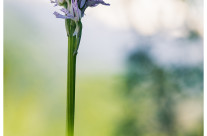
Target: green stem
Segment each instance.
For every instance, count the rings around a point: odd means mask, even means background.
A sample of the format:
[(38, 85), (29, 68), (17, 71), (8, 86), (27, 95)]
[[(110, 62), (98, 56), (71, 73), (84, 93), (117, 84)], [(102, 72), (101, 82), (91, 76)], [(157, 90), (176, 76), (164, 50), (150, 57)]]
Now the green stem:
[(68, 36), (68, 63), (67, 80), (67, 136), (74, 136), (74, 123), (75, 105), (75, 84), (76, 66), (76, 54), (74, 54), (75, 46), (77, 44), (77, 40), (76, 37), (72, 36)]

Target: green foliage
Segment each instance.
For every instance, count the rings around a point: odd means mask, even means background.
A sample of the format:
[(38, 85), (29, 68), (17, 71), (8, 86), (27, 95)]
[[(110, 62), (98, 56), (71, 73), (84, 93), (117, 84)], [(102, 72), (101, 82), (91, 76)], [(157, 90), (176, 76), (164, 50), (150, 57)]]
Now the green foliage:
[[(177, 105), (179, 105), (186, 96), (189, 98), (192, 90), (197, 97), (202, 96), (203, 74), (203, 70), (198, 66), (180, 66), (167, 68), (162, 66), (154, 61), (146, 49), (139, 48), (134, 50), (130, 53), (126, 62), (126, 67), (127, 69), (125, 77), (125, 88), (121, 90), (125, 93), (122, 96), (124, 101), (126, 101), (126, 104), (123, 108), (128, 111), (125, 116), (122, 117), (119, 127), (118, 126), (116, 136), (154, 136), (152, 135), (175, 136), (184, 135), (188, 133), (195, 133), (186, 131), (182, 133), (178, 127), (177, 127), (179, 123), (177, 111)], [(146, 115), (149, 118), (145, 118)]]

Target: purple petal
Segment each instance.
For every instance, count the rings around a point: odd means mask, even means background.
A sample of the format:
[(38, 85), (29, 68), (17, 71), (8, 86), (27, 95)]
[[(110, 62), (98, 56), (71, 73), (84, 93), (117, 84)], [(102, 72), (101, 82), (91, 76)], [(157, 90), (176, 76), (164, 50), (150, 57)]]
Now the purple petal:
[(88, 5), (86, 6), (93, 7), (94, 7), (98, 5), (99, 4), (105, 5), (109, 6), (111, 4), (106, 3), (102, 0), (88, 0), (86, 4)]
[(57, 12), (52, 13), (56, 16), (56, 18), (68, 19), (72, 19), (75, 18), (70, 15), (68, 15), (66, 16), (61, 14)]
[(67, 9), (63, 8), (60, 10), (67, 15), (69, 15), (69, 11)]
[(84, 4), (85, 6), (86, 0), (81, 0), (80, 7), (81, 8), (83, 8)]

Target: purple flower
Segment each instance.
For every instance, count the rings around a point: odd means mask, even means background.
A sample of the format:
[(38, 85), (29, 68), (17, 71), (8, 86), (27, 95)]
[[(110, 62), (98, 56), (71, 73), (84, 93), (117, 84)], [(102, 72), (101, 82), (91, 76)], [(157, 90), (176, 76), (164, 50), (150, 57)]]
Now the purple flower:
[(89, 7), (94, 7), (100, 4), (109, 6), (111, 4), (106, 3), (102, 0), (51, 0), (51, 3), (55, 4), (54, 6), (60, 5), (58, 6), (63, 6), (65, 7), (59, 10), (63, 12), (63, 14), (56, 12), (52, 13), (56, 16), (56, 18), (68, 19), (72, 19), (76, 24), (76, 27), (74, 32), (73, 35), (74, 36), (78, 36), (78, 32), (79, 34), (81, 30), (81, 28), (78, 24), (78, 23), (84, 15), (85, 10)]
[(63, 15), (57, 12), (54, 12), (54, 15), (58, 18), (67, 19), (71, 19), (75, 21), (81, 20), (81, 19), (84, 15), (85, 10), (89, 7), (95, 7), (100, 4), (108, 6), (111, 4), (106, 3), (102, 0), (69, 0), (71, 1), (67, 0), (54, 0), (56, 1), (51, 0), (51, 4), (52, 3), (56, 4), (53, 6), (61, 5), (65, 5), (63, 4), (67, 5), (66, 7), (61, 9), (62, 12), (66, 14), (64, 15)]

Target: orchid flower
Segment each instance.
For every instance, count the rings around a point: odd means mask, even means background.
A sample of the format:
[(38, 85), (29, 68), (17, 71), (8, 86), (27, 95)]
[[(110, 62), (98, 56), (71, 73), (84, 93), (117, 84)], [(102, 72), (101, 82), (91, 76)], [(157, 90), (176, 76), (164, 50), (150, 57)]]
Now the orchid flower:
[[(95, 7), (100, 4), (108, 6), (111, 4), (106, 3), (102, 0), (51, 0), (51, 3), (53, 3), (55, 7), (56, 6), (62, 6), (64, 7), (59, 10), (63, 13), (62, 14), (58, 12), (55, 11), (53, 14), (58, 18), (65, 19), (67, 21), (74, 21), (75, 25), (72, 25), (76, 27), (75, 28), (72, 34), (72, 30), (69, 30), (69, 26), (66, 25), (67, 36), (71, 35), (75, 36), (80, 39), (79, 40), (78, 44), (75, 50), (74, 54), (77, 53), (78, 48), (79, 46), (82, 29), (82, 26), (81, 19), (84, 15), (85, 14), (85, 10), (89, 7)], [(69, 24), (71, 24), (70, 22)]]
[(56, 4), (53, 6), (64, 6), (66, 4), (67, 6), (65, 8), (61, 9), (62, 12), (66, 14), (67, 15), (62, 15), (56, 12), (54, 12), (56, 17), (59, 18), (67, 19), (71, 19), (75, 21), (79, 20), (80, 19), (84, 16), (84, 11), (85, 13), (86, 8), (91, 7), (95, 7), (100, 4), (109, 6), (111, 4), (106, 3), (102, 0), (70, 0), (72, 1), (66, 0), (54, 0), (56, 1), (51, 0), (51, 4), (52, 3)]
[[(111, 4), (106, 3), (102, 0), (54, 0), (56, 1), (51, 0), (51, 3), (54, 3), (54, 6), (63, 6), (65, 7), (60, 10), (61, 11), (65, 14), (63, 14), (56, 12), (52, 13), (57, 17), (55, 18), (70, 19), (76, 22), (80, 21), (81, 19), (84, 15), (85, 14), (85, 10), (89, 7), (95, 7), (100, 4), (108, 6)], [(80, 29), (76, 28), (76, 30), (73, 35), (77, 35), (78, 34), (78, 30)]]

